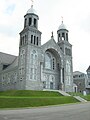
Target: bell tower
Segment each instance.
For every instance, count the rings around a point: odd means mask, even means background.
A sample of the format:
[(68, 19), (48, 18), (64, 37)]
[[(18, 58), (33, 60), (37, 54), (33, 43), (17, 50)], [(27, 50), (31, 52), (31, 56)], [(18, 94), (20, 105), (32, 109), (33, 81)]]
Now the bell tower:
[[(37, 14), (36, 16), (36, 12), (33, 8), (33, 5), (31, 5), (31, 9), (28, 10), (27, 13), (24, 17), (24, 28), (30, 27), (34, 27), (34, 28), (38, 29), (38, 22), (39, 18)], [(31, 15), (31, 13), (32, 13), (32, 14)]]
[(57, 43), (59, 46), (64, 55), (63, 64), (63, 69), (62, 67), (63, 74), (62, 72), (63, 76), (63, 81), (62, 85), (64, 89), (64, 91), (69, 92), (73, 91), (73, 73), (72, 58), (72, 45), (69, 43), (68, 34), (69, 31), (68, 30), (64, 24), (62, 20), (62, 22), (61, 25), (59, 27), (57, 32), (57, 36), (58, 42)]
[(63, 24), (63, 20), (62, 23), (59, 27), (58, 32), (57, 30), (58, 38), (58, 42), (63, 41), (61, 40), (68, 41), (68, 30), (67, 30), (65, 25)]
[(38, 62), (40, 58), (41, 48), (41, 33), (38, 29), (38, 25), (39, 15), (38, 17), (37, 13), (33, 7), (33, 6), (32, 4), (30, 9), (29, 9), (24, 17), (24, 26), (23, 30), (20, 32), (20, 36), (19, 53), (19, 87), (20, 85), (19, 89), (26, 89), (35, 90), (40, 89), (40, 63)]
[[(20, 47), (26, 44), (31, 44), (37, 46), (41, 46), (41, 33), (38, 29), (38, 23), (39, 17), (33, 7), (33, 6), (32, 4), (30, 9), (29, 9), (24, 17), (24, 28), (22, 32), (20, 34)], [(23, 35), (26, 34), (26, 36)], [(27, 41), (26, 39), (27, 36)]]

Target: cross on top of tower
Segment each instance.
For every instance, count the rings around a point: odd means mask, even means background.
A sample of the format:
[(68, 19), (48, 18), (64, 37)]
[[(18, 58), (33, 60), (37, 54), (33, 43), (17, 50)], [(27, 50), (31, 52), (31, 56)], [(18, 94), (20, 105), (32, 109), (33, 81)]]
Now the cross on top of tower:
[(31, 0), (31, 6), (33, 6), (34, 0)]
[(53, 30), (52, 32), (52, 38), (53, 36)]
[(62, 22), (63, 24), (63, 16), (61, 16)]
[(52, 33), (51, 38), (54, 38), (53, 34), (53, 30), (51, 33), (51, 35)]

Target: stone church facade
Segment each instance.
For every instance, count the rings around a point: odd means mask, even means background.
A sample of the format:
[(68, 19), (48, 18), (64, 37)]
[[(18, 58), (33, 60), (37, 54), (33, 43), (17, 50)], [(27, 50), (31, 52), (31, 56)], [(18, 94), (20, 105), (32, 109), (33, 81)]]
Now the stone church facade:
[(24, 27), (22, 31), (20, 33), (19, 55), (20, 56), (15, 56), (3, 53), (0, 53), (0, 90), (11, 90), (15, 89), (20, 90), (35, 90), (52, 89), (59, 90), (59, 89), (63, 90), (67, 92), (72, 92), (73, 90), (73, 74), (72, 55), (72, 46), (69, 42), (68, 37), (68, 32), (69, 32), (66, 27), (63, 23), (63, 20), (57, 31), (57, 42), (54, 40), (53, 33), (52, 34), (51, 39), (45, 43), (46, 44), (41, 45), (41, 34), (42, 34), (38, 29), (38, 25), (39, 17), (33, 7), (33, 4), (30, 9), (29, 9), (24, 17)]

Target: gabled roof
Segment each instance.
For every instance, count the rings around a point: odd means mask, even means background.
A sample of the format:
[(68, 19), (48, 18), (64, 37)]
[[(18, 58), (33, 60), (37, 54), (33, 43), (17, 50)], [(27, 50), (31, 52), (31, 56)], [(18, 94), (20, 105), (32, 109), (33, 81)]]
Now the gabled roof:
[[(51, 49), (57, 51), (58, 55), (60, 55), (60, 57), (63, 57), (64, 54), (63, 53), (59, 46), (54, 39), (55, 38), (51, 38), (51, 39), (41, 46), (41, 47), (44, 53), (46, 50), (50, 50)], [(54, 51), (53, 50), (53, 52), (54, 52)]]
[(90, 65), (87, 70), (85, 71), (90, 71)]
[(5, 71), (13, 69), (17, 67), (18, 67), (18, 57), (16, 57), (14, 61), (4, 70), (2, 71)]
[(79, 71), (75, 71), (74, 70), (73, 75), (77, 75), (86, 74)]
[(46, 48), (44, 49), (53, 48), (57, 47), (55, 48), (60, 49), (55, 40), (53, 39), (48, 40), (45, 44), (44, 44), (41, 46), (43, 49)]
[(0, 63), (3, 64), (7, 64), (7, 65), (12, 63), (16, 57), (16, 56), (4, 53), (0, 52)]

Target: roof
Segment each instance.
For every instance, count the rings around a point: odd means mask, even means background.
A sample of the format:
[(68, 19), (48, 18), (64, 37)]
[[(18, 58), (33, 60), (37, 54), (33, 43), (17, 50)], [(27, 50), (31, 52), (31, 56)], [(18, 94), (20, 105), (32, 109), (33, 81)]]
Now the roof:
[[(55, 38), (51, 38), (51, 39), (41, 46), (43, 51), (45, 52), (45, 51), (49, 50), (53, 52), (53, 54), (59, 55), (61, 57), (64, 55), (62, 51), (59, 46), (54, 39)], [(57, 53), (59, 54), (56, 54)]]
[(27, 14), (36, 14), (37, 16), (37, 13), (35, 9), (34, 10), (33, 5), (31, 5), (31, 7), (27, 12)]
[(90, 69), (90, 65), (87, 70), (88, 72)]
[(7, 64), (7, 65), (12, 63), (16, 57), (16, 56), (4, 53), (0, 52), (0, 63), (3, 64)]
[(4, 71), (10, 70), (17, 67), (18, 65), (18, 57), (16, 57), (14, 61), (13, 60), (12, 64), (7, 67)]
[(59, 30), (64, 30), (62, 29), (67, 30), (66, 26), (65, 25), (64, 23), (63, 25), (63, 20), (61, 24), (58, 29)]
[(77, 75), (86, 74), (79, 71), (75, 71), (74, 73), (73, 71), (73, 75)]

